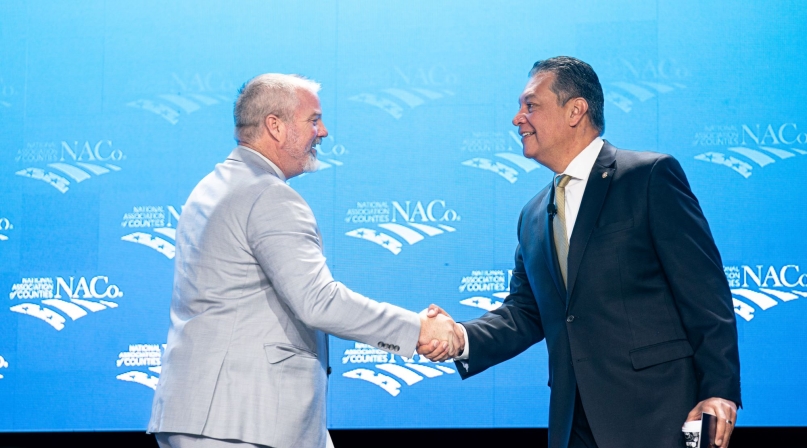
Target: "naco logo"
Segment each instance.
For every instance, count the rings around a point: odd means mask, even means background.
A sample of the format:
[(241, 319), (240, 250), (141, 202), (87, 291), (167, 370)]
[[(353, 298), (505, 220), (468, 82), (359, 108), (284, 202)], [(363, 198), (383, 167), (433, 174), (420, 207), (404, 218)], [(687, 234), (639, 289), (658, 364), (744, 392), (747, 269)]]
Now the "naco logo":
[(447, 96), (454, 96), (456, 93), (446, 88), (457, 84), (457, 77), (449, 72), (445, 67), (437, 65), (430, 68), (422, 67), (410, 70), (406, 70), (399, 67), (394, 67), (394, 75), (390, 87), (374, 92), (360, 93), (347, 99), (376, 107), (387, 113), (396, 119), (400, 119), (406, 110), (410, 110), (434, 100), (438, 100)]
[(462, 305), (478, 308), (488, 311), (494, 310), (500, 307), (509, 294), (509, 284), (512, 277), (512, 270), (475, 270), (468, 275), (463, 277), (459, 288), (459, 292), (467, 295), (474, 294), (460, 301)]
[(317, 149), (318, 165), (318, 172), (329, 168), (341, 166), (345, 164), (342, 160), (349, 151), (341, 144), (336, 142), (333, 136), (329, 135), (326, 139), (321, 142)]
[(779, 161), (807, 155), (807, 132), (801, 131), (795, 122), (790, 122), (777, 125), (769, 124), (765, 127), (758, 124), (751, 126), (744, 124), (739, 128), (733, 125), (723, 126), (706, 126), (703, 132), (696, 133), (693, 145), (696, 146), (725, 148), (731, 154), (715, 151), (708, 151), (695, 156), (696, 160), (712, 163), (730, 168), (745, 178), (749, 178), (753, 173), (755, 166), (761, 168)]
[(231, 105), (234, 100), (231, 93), (237, 88), (236, 84), (227, 80), (215, 73), (208, 73), (204, 75), (199, 73), (180, 75), (176, 73), (172, 73), (173, 92), (159, 94), (146, 98), (142, 98), (126, 103), (126, 106), (146, 111), (157, 115), (173, 125), (177, 124), (182, 116), (191, 114), (209, 106), (222, 105)]
[[(337, 143), (333, 136), (329, 135), (316, 147), (317, 155), (317, 172), (336, 167), (340, 167), (344, 165), (344, 161), (343, 160), (349, 152), (342, 143)], [(303, 173), (295, 178), (301, 178), (306, 176), (310, 173)]]
[(70, 189), (71, 182), (80, 183), (94, 177), (121, 170), (119, 163), (127, 158), (122, 150), (114, 146), (112, 140), (84, 141), (38, 142), (28, 143), (24, 149), (19, 150), (15, 160), (29, 166), (15, 173), (20, 176), (45, 182), (62, 193), (66, 193)]
[(451, 367), (430, 361), (425, 356), (415, 355), (419, 359), (402, 357), (400, 362), (396, 361), (396, 356), (369, 345), (356, 342), (354, 348), (345, 350), (342, 359), (342, 364), (361, 364), (365, 366), (349, 370), (341, 375), (346, 378), (360, 380), (376, 385), (391, 396), (396, 397), (401, 393), (403, 385), (411, 386), (422, 381), (456, 373)]
[[(506, 138), (502, 133), (476, 133), (463, 141), (462, 151), (472, 153), (493, 153), (493, 158), (487, 154), (483, 157), (475, 157), (461, 162), (462, 165), (494, 173), (512, 184), (517, 182), (520, 172), (529, 173), (541, 167), (537, 162), (523, 156), (523, 147), (520, 136), (515, 132), (511, 130)], [(511, 146), (512, 141), (515, 141), (516, 149)]]
[(116, 367), (127, 369), (127, 372), (117, 375), (115, 378), (121, 381), (130, 382), (143, 385), (155, 391), (159, 380), (159, 376), (154, 376), (161, 374), (161, 357), (167, 344), (132, 344), (128, 346), (128, 350), (119, 353), (116, 363)]
[(9, 300), (23, 302), (10, 307), (11, 311), (39, 319), (50, 325), (58, 331), (62, 330), (67, 322), (66, 317), (74, 321), (93, 313), (118, 307), (117, 300), (124, 296), (123, 291), (116, 285), (111, 283), (108, 277), (104, 276), (86, 277), (71, 277), (67, 279), (63, 277), (52, 277), (23, 278), (20, 282), (13, 285), (9, 294)]
[(782, 266), (758, 265), (724, 266), (724, 271), (731, 289), (735, 314), (747, 321), (754, 319), (756, 310), (765, 311), (782, 303), (787, 303), (800, 298), (807, 298), (807, 272), (801, 272), (799, 266), (790, 264)]
[(637, 103), (642, 103), (662, 95), (686, 88), (686, 85), (682, 83), (690, 74), (688, 70), (673, 59), (668, 59), (660, 61), (646, 60), (629, 60), (625, 58), (619, 58), (602, 65), (602, 72), (604, 100), (626, 113), (631, 112)]
[(121, 223), (122, 227), (128, 229), (137, 229), (137, 231), (129, 233), (121, 237), (122, 241), (143, 245), (160, 253), (168, 259), (173, 259), (175, 255), (176, 226), (181, 214), (182, 207), (177, 208), (169, 205), (165, 207), (161, 206), (134, 206), (131, 211), (124, 214)]
[(429, 202), (413, 201), (396, 202), (391, 200), (392, 207), (385, 201), (358, 202), (354, 208), (348, 210), (345, 222), (355, 224), (374, 224), (382, 230), (377, 230), (363, 226), (346, 232), (346, 236), (360, 239), (371, 242), (397, 255), (401, 252), (404, 246), (402, 240), (409, 245), (414, 245), (428, 238), (457, 231), (451, 224), (461, 221), (461, 216), (454, 210), (446, 206), (446, 201), (437, 199)]
[(0, 217), (0, 242), (9, 240), (8, 234), (14, 227), (10, 220), (4, 217)]
[[(0, 369), (4, 368), (8, 368), (9, 366), (8, 362), (1, 356), (0, 357)], [(3, 379), (4, 377), (1, 373), (0, 375), (0, 379)]]

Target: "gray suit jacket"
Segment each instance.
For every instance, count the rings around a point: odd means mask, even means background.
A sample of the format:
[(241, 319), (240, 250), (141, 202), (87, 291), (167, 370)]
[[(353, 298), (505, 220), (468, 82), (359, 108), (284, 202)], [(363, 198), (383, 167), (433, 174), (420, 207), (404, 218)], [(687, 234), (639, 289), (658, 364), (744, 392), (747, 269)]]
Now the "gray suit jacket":
[(400, 355), (413, 356), (420, 328), (418, 315), (396, 306), (373, 301), (334, 281), (326, 263), (316, 222), (310, 207), (261, 156), (245, 148), (239, 147), (196, 186), (184, 207), (177, 229), (174, 284), (170, 310), (170, 326), (160, 379), (154, 398), (148, 431), (195, 434), (222, 439), (232, 439), (275, 447), (324, 447), (326, 443), (327, 333), (373, 345)]

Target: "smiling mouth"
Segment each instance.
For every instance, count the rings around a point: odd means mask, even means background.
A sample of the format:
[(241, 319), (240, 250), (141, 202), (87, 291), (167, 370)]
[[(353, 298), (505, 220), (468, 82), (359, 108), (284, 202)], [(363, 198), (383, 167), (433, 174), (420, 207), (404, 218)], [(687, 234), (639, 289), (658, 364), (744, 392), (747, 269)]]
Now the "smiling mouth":
[(522, 140), (524, 138), (535, 134), (535, 132), (523, 132), (525, 133), (521, 133)]

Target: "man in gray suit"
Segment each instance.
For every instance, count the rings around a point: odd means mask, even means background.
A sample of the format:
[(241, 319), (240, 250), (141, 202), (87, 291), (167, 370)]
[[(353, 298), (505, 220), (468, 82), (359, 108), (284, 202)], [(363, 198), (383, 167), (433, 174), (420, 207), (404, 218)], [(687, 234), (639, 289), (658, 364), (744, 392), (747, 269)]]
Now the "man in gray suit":
[(333, 279), (326, 264), (317, 223), (308, 204), (284, 181), (307, 171), (316, 171), (316, 145), (328, 134), (322, 120), (317, 83), (294, 75), (265, 74), (252, 79), (241, 89), (234, 111), (238, 147), (196, 186), (186, 203), (177, 230), (174, 286), (171, 303), (168, 341), (148, 429), (163, 447), (217, 447), (221, 446), (318, 447), (331, 446), (325, 419), (328, 360), (327, 333), (369, 344), (399, 355), (411, 357), (419, 345), (429, 344), (438, 351), (454, 352), (451, 319), (443, 315), (432, 318), (359, 295)]

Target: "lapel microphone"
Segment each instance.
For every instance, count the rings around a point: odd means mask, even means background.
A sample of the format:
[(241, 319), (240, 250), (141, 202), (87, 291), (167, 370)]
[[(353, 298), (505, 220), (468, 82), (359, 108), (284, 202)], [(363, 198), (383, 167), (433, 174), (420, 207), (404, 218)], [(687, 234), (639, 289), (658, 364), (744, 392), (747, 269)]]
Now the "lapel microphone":
[(548, 214), (550, 218), (555, 218), (554, 217), (557, 213), (557, 208), (555, 204), (555, 200), (554, 181), (553, 182), (553, 186), (550, 190), (550, 193), (549, 202), (547, 206), (547, 214)]

